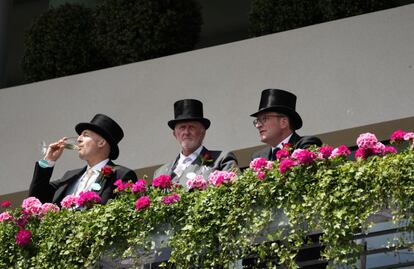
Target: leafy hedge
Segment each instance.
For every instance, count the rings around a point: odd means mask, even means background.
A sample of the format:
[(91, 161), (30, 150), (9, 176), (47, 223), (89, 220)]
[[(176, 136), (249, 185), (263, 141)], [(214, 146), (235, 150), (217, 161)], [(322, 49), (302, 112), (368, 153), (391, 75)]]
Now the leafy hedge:
[(102, 0), (96, 11), (96, 21), (95, 25), (96, 33), (96, 43), (99, 48), (101, 56), (105, 58), (110, 66), (119, 65), (167, 55), (182, 52), (193, 49), (199, 38), (199, 34), (201, 30), (202, 19), (200, 6), (196, 0)]
[(199, 38), (202, 21), (200, 4), (195, 0), (101, 0), (95, 11), (77, 4), (65, 4), (56, 8), (51, 8), (39, 17), (26, 34), (25, 49), (22, 66), (26, 81), (31, 82), (90, 71), (102, 68), (130, 63), (186, 51), (193, 49)]
[[(165, 245), (172, 248), (171, 262), (184, 268), (209, 268), (217, 266), (227, 267), (234, 261), (254, 252), (265, 262), (269, 256), (278, 256), (281, 262), (291, 268), (295, 268), (295, 257), (299, 248), (307, 244), (304, 238), (311, 231), (319, 230), (324, 231), (319, 241), (326, 246), (321, 255), (335, 264), (352, 263), (363, 248), (352, 239), (355, 232), (366, 231), (371, 225), (368, 217), (387, 207), (393, 214), (395, 223), (405, 218), (407, 225), (405, 229), (413, 231), (414, 187), (414, 151), (412, 145), (414, 133), (408, 133), (409, 147), (400, 153), (373, 140), (359, 139), (360, 147), (356, 153), (357, 161), (346, 160), (349, 150), (344, 146), (333, 149), (327, 146), (311, 150), (280, 151), (279, 160), (274, 162), (256, 158), (241, 175), (228, 179), (219, 172), (213, 176), (224, 180), (203, 190), (195, 189), (189, 192), (176, 186), (171, 186), (167, 177), (154, 179), (151, 186), (138, 185), (118, 183), (118, 197), (105, 206), (97, 205), (87, 210), (62, 209), (58, 212), (49, 212), (42, 216), (37, 213), (29, 216), (21, 209), (0, 215), (0, 268), (83, 268), (96, 263), (102, 255), (120, 257), (135, 257), (138, 263), (141, 256)], [(19, 245), (15, 234), (22, 229), (31, 231), (32, 237)], [(254, 245), (255, 240), (260, 236), (273, 243)], [(26, 216), (26, 223), (21, 224), (22, 216)], [(164, 235), (165, 241), (160, 241), (160, 235)], [(281, 221), (284, 225), (274, 226)], [(153, 183), (163, 181), (163, 185)]]
[(100, 67), (96, 51), (93, 44), (94, 38), (92, 34), (94, 22), (92, 12), (90, 9), (77, 5), (66, 4), (56, 8), (50, 9), (40, 16), (31, 27), (26, 34), (25, 39), (25, 48), (22, 65), (26, 81), (30, 82), (60, 77), (93, 70)]
[(252, 36), (257, 36), (284, 31), (341, 18), (358, 15), (371, 12), (394, 7), (398, 5), (394, 1), (386, 0), (354, 0), (350, 1), (336, 0), (257, 0), (253, 0), (249, 21), (249, 29)]

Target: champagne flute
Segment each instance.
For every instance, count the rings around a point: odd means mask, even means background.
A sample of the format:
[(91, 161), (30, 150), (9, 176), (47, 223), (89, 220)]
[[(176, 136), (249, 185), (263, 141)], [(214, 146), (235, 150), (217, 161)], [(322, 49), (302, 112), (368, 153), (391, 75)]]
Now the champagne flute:
[[(78, 143), (77, 141), (78, 137), (67, 137), (65, 140), (64, 144), (64, 148), (70, 150), (78, 150), (79, 148)], [(40, 150), (42, 155), (45, 155), (49, 146), (45, 141), (41, 141), (40, 146)]]

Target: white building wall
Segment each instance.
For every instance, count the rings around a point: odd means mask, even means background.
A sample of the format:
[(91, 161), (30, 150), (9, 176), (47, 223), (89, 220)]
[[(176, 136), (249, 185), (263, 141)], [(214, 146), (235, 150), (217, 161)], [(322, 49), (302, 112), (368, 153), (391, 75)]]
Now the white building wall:
[[(305, 123), (299, 134), (319, 134), (363, 125), (413, 116), (414, 84), (414, 4), (402, 7), (247, 40), (133, 64), (0, 90), (0, 195), (27, 190), (32, 176), (34, 162), (41, 157), (37, 147), (41, 140), (54, 141), (61, 137), (74, 135), (74, 125), (82, 121), (88, 121), (97, 113), (105, 113), (116, 119), (125, 130), (125, 138), (120, 144), (121, 154), (117, 162), (135, 169), (162, 163), (174, 158), (178, 151), (178, 147), (166, 122), (173, 118), (173, 102), (185, 98), (197, 98), (204, 102), (205, 116), (213, 121), (204, 144), (209, 148), (231, 150), (259, 145), (257, 133), (253, 127), (249, 115), (257, 110), (261, 90), (270, 87), (290, 90), (298, 96), (297, 108)], [(61, 175), (66, 169), (82, 166), (75, 153), (68, 151), (63, 155), (54, 172), (55, 178)]]

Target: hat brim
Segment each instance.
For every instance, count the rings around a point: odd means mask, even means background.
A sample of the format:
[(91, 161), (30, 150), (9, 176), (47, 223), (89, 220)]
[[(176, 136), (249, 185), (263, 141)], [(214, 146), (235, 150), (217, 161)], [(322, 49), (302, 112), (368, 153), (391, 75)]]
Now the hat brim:
[(176, 119), (168, 121), (168, 126), (172, 129), (174, 130), (176, 124), (180, 122), (193, 121), (197, 121), (203, 124), (206, 130), (207, 129), (209, 128), (211, 123), (210, 120), (206, 119), (207, 118), (191, 117), (185, 117), (187, 118), (177, 119)]
[(301, 128), (303, 124), (303, 122), (299, 114), (295, 111), (287, 107), (281, 106), (271, 106), (273, 107), (268, 107), (261, 109), (258, 111), (250, 115), (252, 117), (257, 117), (258, 113), (266, 112), (270, 111), (277, 112), (287, 115), (289, 117), (292, 129), (297, 130)]
[(90, 130), (100, 135), (107, 141), (110, 146), (111, 152), (110, 150), (109, 159), (114, 160), (119, 156), (119, 150), (118, 146), (116, 142), (110, 133), (108, 133), (103, 129), (97, 125), (90, 123), (80, 123), (75, 126), (75, 128), (76, 132), (80, 135), (84, 130)]

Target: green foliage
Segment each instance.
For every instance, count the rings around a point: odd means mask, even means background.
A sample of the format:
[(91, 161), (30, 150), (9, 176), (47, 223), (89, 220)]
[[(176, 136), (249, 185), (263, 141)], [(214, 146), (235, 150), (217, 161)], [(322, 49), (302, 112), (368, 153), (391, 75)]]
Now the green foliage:
[[(263, 168), (264, 179), (260, 180), (256, 171), (248, 168), (232, 182), (216, 187), (211, 186), (203, 191), (197, 190), (188, 192), (181, 188), (163, 190), (151, 187), (145, 194), (151, 198), (151, 206), (138, 212), (133, 205), (140, 195), (125, 190), (105, 206), (96, 206), (89, 210), (80, 211), (63, 209), (56, 213), (49, 213), (40, 220), (32, 219), (27, 227), (33, 234), (32, 243), (25, 247), (17, 247), (14, 238), (18, 228), (12, 221), (0, 221), (0, 268), (84, 268), (95, 263), (102, 256), (132, 258), (138, 263), (141, 256), (166, 246), (172, 247), (171, 262), (182, 268), (193, 266), (198, 268), (229, 267), (234, 261), (254, 252), (271, 266), (271, 258), (277, 256), (280, 262), (291, 268), (296, 268), (295, 257), (299, 249), (308, 244), (305, 235), (313, 231), (324, 231), (319, 241), (326, 246), (321, 255), (335, 264), (352, 263), (362, 248), (352, 238), (355, 233), (367, 230), (371, 224), (369, 217), (385, 208), (391, 210), (395, 221), (407, 220), (406, 230), (413, 231), (414, 218), (414, 152), (411, 146), (401, 153), (382, 156), (372, 156), (365, 160), (349, 161), (344, 156), (317, 160), (308, 165), (298, 165), (281, 174), (278, 161), (273, 163), (273, 168)], [(182, 196), (179, 202), (166, 205), (161, 200), (173, 191)], [(18, 209), (13, 215), (20, 215)]]
[(250, 31), (253, 36), (258, 36), (293, 29), (323, 22), (385, 9), (397, 6), (394, 1), (384, 0), (353, 0), (351, 1), (337, 0), (259, 0), (253, 0), (249, 20), (250, 24)]
[(26, 34), (25, 39), (25, 50), (22, 62), (22, 66), (26, 81), (30, 82), (42, 80), (89, 71), (99, 68), (99, 59), (96, 55), (96, 51), (93, 44), (93, 17), (90, 9), (77, 5), (66, 4), (56, 8), (50, 9), (38, 18)]
[(107, 62), (111, 66), (120, 65), (181, 52), (193, 49), (198, 40), (202, 21), (200, 7), (197, 1), (193, 0), (102, 0), (100, 5), (97, 6), (96, 13), (96, 43), (100, 50), (100, 54)]

